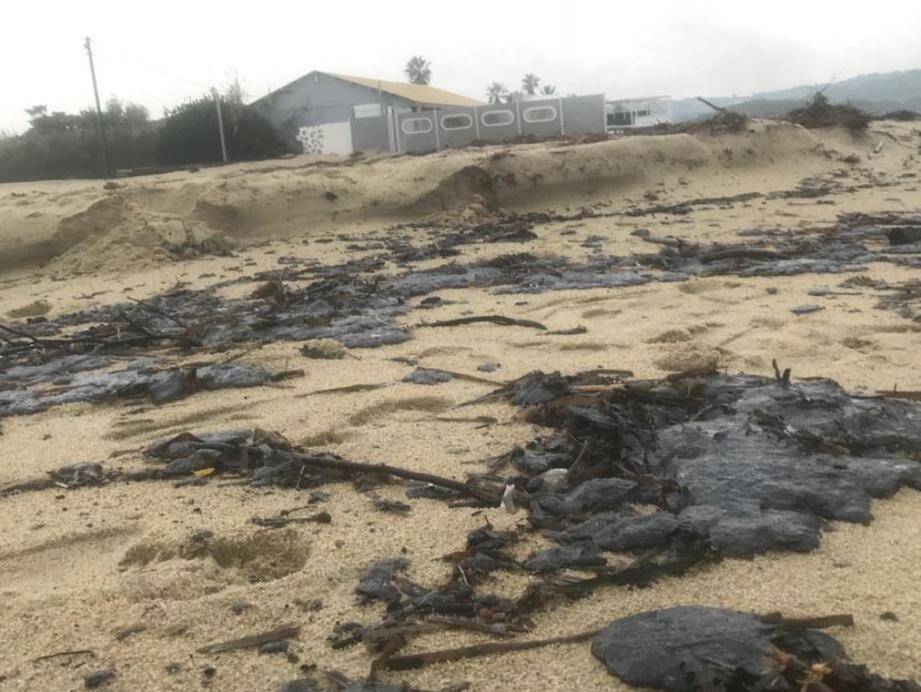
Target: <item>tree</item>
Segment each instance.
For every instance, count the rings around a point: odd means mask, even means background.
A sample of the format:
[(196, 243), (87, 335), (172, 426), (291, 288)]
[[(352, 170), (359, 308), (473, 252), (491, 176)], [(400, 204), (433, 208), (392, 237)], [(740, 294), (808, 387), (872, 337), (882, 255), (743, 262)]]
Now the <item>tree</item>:
[[(101, 167), (102, 154), (98, 136), (98, 122), (95, 110), (84, 110), (78, 113), (51, 111), (45, 104), (26, 108), (30, 125), (28, 130), (22, 134), (4, 138), (0, 145), (0, 181), (29, 180), (55, 178), (89, 178), (97, 176)], [(102, 120), (107, 136), (110, 162), (113, 168), (125, 168), (156, 163), (157, 126), (150, 122), (146, 108), (112, 98), (106, 104)]]
[(502, 83), (498, 82), (492, 82), (487, 89), (487, 99), (489, 104), (498, 104), (502, 103), (504, 98), (508, 96), (508, 91)]
[[(167, 110), (163, 122), (152, 122), (145, 106), (111, 98), (106, 103), (101, 116), (108, 143), (109, 161), (113, 169), (147, 166), (219, 162), (221, 158), (215, 103), (209, 94)], [(43, 104), (27, 108), (30, 126), (22, 135), (0, 135), (0, 182), (60, 178), (95, 178), (101, 169), (102, 153), (98, 133), (98, 119), (94, 109), (81, 110), (78, 114), (55, 111)], [(283, 141), (271, 123), (254, 109), (244, 106), (245, 93), (236, 74), (231, 72), (221, 102), (228, 152), (233, 160), (265, 158), (284, 150)]]
[(404, 71), (410, 83), (414, 84), (425, 85), (429, 84), (432, 76), (430, 63), (420, 55), (411, 57), (405, 67)]
[(522, 80), (522, 88), (525, 93), (530, 96), (534, 96), (537, 92), (540, 83), (540, 79), (535, 73), (526, 73)]
[(541, 87), (540, 92), (542, 95), (549, 96), (553, 96), (557, 94), (557, 88), (552, 85), (545, 84)]
[(242, 108), (245, 102), (247, 96), (238, 73), (234, 68), (228, 71), (228, 81), (225, 85), (224, 90), (224, 100), (236, 107)]
[(31, 120), (47, 115), (48, 108), (47, 105), (42, 104), (40, 105), (36, 105), (25, 109), (25, 111), (29, 116)]
[[(216, 110), (213, 98), (209, 94), (195, 100), (191, 100), (169, 111), (160, 131), (157, 150), (160, 163), (170, 165), (216, 162), (222, 160)], [(283, 143), (278, 133), (265, 117), (254, 110), (231, 101), (226, 93), (220, 97), (229, 157), (234, 160), (258, 159), (274, 155), (283, 149)], [(229, 97), (233, 98), (235, 91), (232, 87), (229, 91)]]

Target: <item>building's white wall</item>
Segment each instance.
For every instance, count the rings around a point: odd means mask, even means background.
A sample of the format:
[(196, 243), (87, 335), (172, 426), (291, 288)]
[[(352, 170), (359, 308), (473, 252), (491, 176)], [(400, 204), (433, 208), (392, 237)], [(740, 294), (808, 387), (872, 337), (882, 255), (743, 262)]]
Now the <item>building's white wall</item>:
[(301, 142), (304, 154), (339, 154), (348, 155), (353, 153), (351, 123), (347, 121), (335, 123), (329, 123), (321, 125), (305, 126), (299, 129), (297, 139)]

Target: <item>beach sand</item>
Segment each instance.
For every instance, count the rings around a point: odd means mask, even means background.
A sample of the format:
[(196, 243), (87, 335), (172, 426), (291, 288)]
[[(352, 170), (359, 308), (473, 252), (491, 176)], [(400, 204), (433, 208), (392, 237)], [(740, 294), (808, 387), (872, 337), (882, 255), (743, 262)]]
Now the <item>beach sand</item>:
[[(460, 262), (519, 252), (588, 257), (585, 239), (595, 235), (605, 253), (649, 252), (652, 247), (630, 233), (637, 228), (703, 242), (730, 242), (749, 229), (811, 230), (831, 227), (842, 212), (921, 211), (917, 176), (921, 125), (883, 122), (859, 138), (843, 131), (808, 131), (788, 124), (756, 123), (741, 135), (632, 137), (579, 146), (547, 143), (446, 152), (423, 157), (366, 156), (348, 160), (292, 159), (125, 180), (107, 191), (98, 180), (0, 185), (0, 316), (55, 315), (158, 293), (181, 281), (195, 287), (277, 266), (279, 256), (309, 257), (328, 265), (358, 256), (348, 245), (398, 223), (471, 221), (502, 210), (608, 211), (701, 198), (793, 189), (807, 178), (845, 182), (850, 189), (814, 199), (756, 199), (731, 205), (705, 205), (684, 216), (600, 217), (538, 225), (536, 241), (461, 246)], [(876, 292), (810, 297), (809, 289), (838, 285), (846, 276), (808, 274), (785, 278), (713, 277), (624, 288), (497, 296), (483, 289), (441, 291), (445, 305), (399, 318), (405, 325), (472, 314), (495, 314), (540, 321), (553, 331), (585, 326), (584, 335), (552, 336), (519, 327), (469, 325), (445, 329), (415, 329), (406, 344), (354, 351), (355, 360), (306, 360), (295, 342), (277, 342), (245, 354), (240, 362), (306, 370), (306, 376), (266, 387), (206, 392), (162, 406), (74, 404), (0, 421), (0, 489), (65, 465), (93, 460), (124, 470), (144, 467), (141, 451), (152, 439), (179, 432), (254, 427), (276, 430), (295, 442), (363, 461), (379, 461), (460, 479), (483, 470), (483, 461), (541, 433), (503, 402), (451, 409), (492, 389), (488, 384), (459, 380), (428, 387), (400, 382), (409, 369), (394, 357), (416, 357), (421, 365), (506, 381), (536, 369), (569, 373), (600, 367), (632, 370), (637, 377), (658, 377), (716, 362), (725, 371), (770, 374), (772, 358), (799, 377), (831, 377), (852, 391), (921, 390), (918, 324), (878, 307)], [(362, 679), (374, 657), (360, 646), (334, 652), (326, 641), (336, 623), (377, 621), (384, 608), (358, 605), (354, 591), (360, 569), (380, 559), (403, 555), (410, 561), (407, 577), (433, 585), (451, 573), (440, 557), (463, 547), (466, 533), (485, 524), (511, 529), (526, 518), (497, 510), (449, 509), (443, 501), (414, 500), (407, 516), (380, 512), (349, 484), (327, 485), (330, 525), (297, 524), (278, 530), (259, 529), (249, 519), (305, 504), (303, 491), (246, 487), (216, 478), (206, 486), (177, 488), (166, 482), (23, 493), (0, 499), (0, 592), (6, 609), (0, 625), (0, 689), (79, 689), (90, 671), (114, 666), (113, 690), (274, 689), (312, 664)], [(751, 560), (729, 559), (641, 589), (608, 588), (536, 615), (533, 639), (575, 633), (639, 611), (679, 604), (700, 604), (797, 616), (852, 612), (857, 626), (832, 629), (854, 659), (887, 676), (921, 678), (921, 593), (915, 585), (921, 562), (921, 493), (907, 490), (874, 504), (870, 526), (829, 523), (820, 550), (807, 554), (770, 553)], [(582, 643), (440, 665), (410, 674), (388, 673), (382, 679), (432, 690), (467, 680), (473, 689), (630, 689), (610, 676)], [(206, 644), (268, 630), (291, 622), (303, 627), (291, 647), (295, 660), (251, 650), (207, 655), (195, 651)], [(408, 652), (479, 642), (473, 633), (448, 632), (413, 639)], [(190, 535), (212, 531), (219, 549), (191, 559), (180, 556)], [(530, 578), (502, 573), (483, 588), (514, 597)], [(862, 274), (897, 282), (917, 274), (890, 264), (871, 264)], [(387, 383), (371, 392), (317, 394), (326, 387)], [(211, 256), (201, 239), (225, 238), (234, 256)], [(403, 487), (396, 484), (377, 489), (380, 497), (405, 500)], [(797, 317), (789, 308), (816, 301), (826, 309)], [(437, 419), (492, 416), (496, 425)], [(475, 370), (485, 360), (502, 365), (489, 375)], [(504, 183), (485, 187), (478, 181), (482, 171)], [(67, 649), (93, 652), (37, 660)]]

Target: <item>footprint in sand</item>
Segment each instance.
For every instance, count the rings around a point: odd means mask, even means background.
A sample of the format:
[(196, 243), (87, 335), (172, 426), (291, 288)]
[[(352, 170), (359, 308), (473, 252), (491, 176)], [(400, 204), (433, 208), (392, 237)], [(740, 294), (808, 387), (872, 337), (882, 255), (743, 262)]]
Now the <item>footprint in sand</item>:
[(376, 421), (382, 418), (388, 418), (404, 412), (441, 413), (454, 405), (453, 401), (442, 397), (430, 396), (420, 396), (381, 402), (362, 408), (348, 418), (348, 423), (353, 426), (359, 427)]
[(131, 600), (163, 599), (187, 600), (218, 592), (229, 586), (275, 581), (301, 570), (308, 561), (310, 540), (291, 528), (285, 530), (218, 536), (209, 531), (199, 531), (183, 538), (156, 539), (150, 536), (130, 547), (117, 565), (122, 572), (120, 589)]
[(99, 578), (115, 572), (121, 555), (138, 531), (136, 527), (113, 527), (63, 535), (26, 548), (0, 554), (0, 580), (7, 595), (21, 595), (29, 598), (40, 599), (52, 594), (63, 594), (82, 589)]

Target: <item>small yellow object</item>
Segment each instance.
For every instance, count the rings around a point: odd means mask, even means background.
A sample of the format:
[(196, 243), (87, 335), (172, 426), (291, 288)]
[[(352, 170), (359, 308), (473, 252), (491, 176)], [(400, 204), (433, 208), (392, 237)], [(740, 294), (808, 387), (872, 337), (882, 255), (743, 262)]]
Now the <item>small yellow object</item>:
[(215, 471), (215, 467), (209, 467), (193, 471), (194, 476), (200, 478), (211, 476)]
[(821, 683), (824, 677), (831, 672), (831, 668), (825, 663), (817, 663), (812, 665), (803, 681), (799, 692), (809, 692), (814, 683)]

